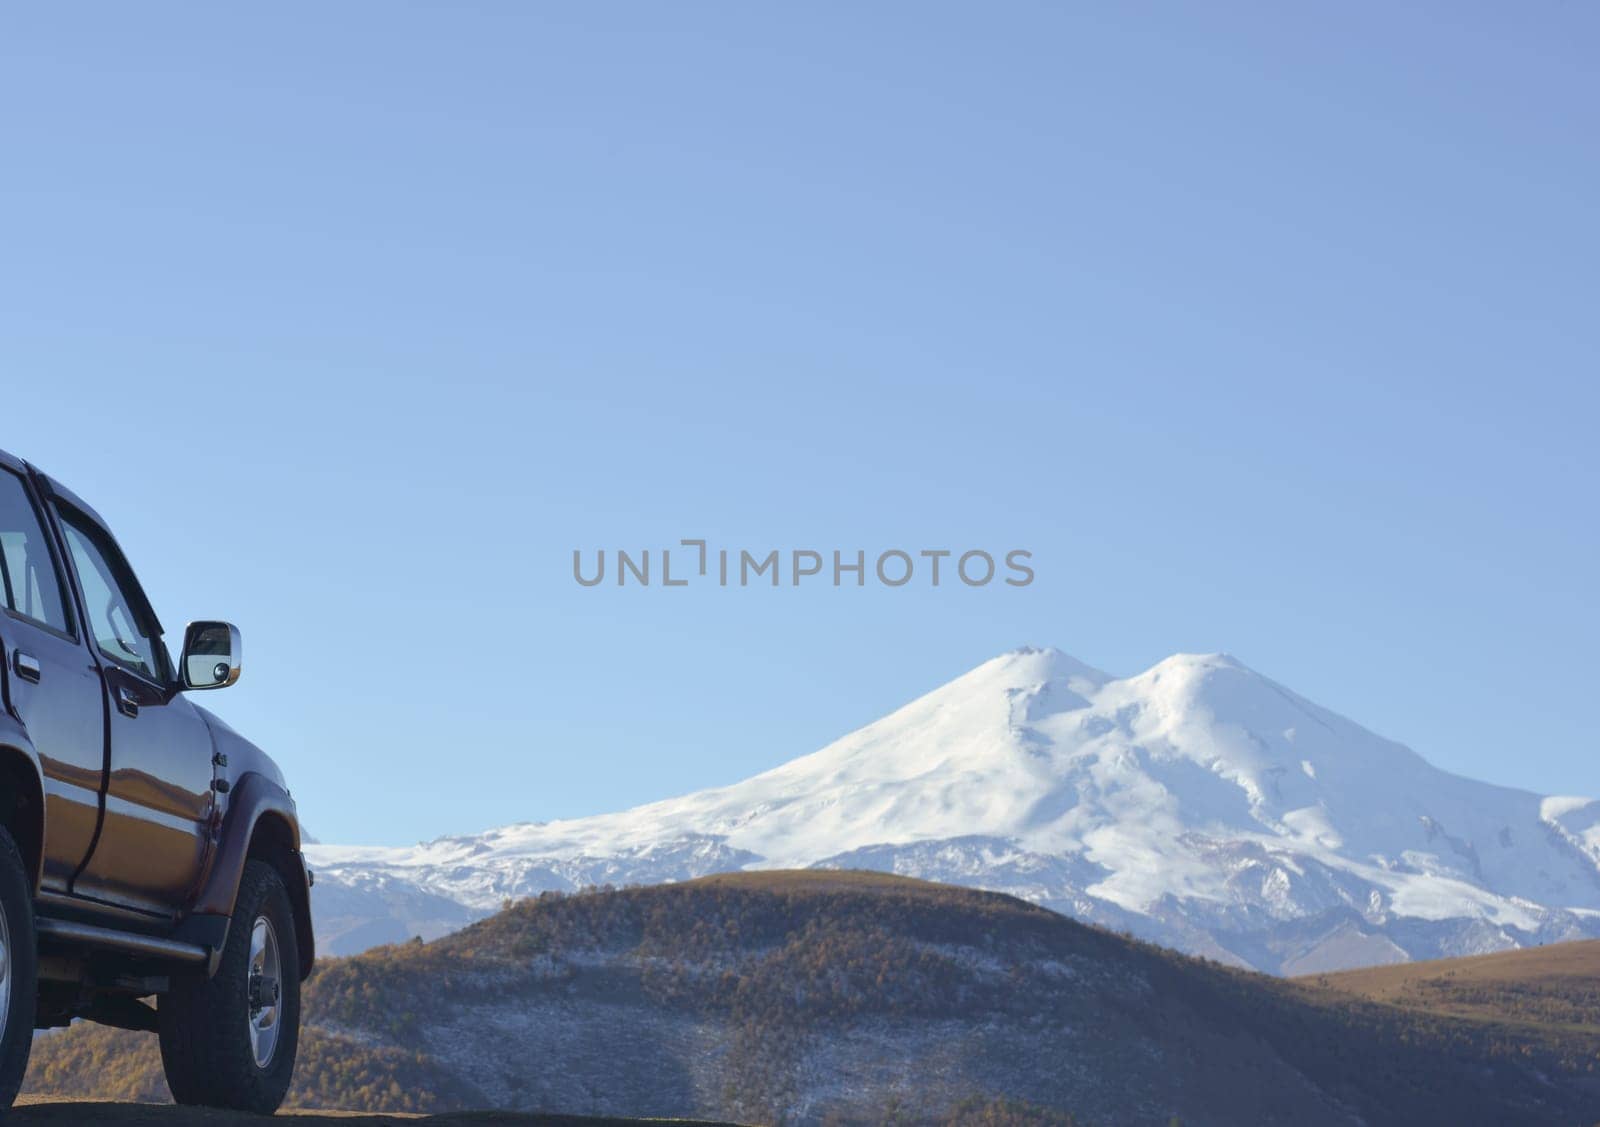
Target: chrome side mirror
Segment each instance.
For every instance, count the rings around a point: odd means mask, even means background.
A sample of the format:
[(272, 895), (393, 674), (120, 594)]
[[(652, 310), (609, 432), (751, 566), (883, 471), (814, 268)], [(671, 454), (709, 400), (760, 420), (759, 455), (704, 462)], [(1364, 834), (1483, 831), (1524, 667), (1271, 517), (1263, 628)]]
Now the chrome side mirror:
[(187, 690), (205, 690), (226, 688), (237, 682), (241, 673), (241, 637), (239, 629), (226, 621), (196, 621), (186, 627), (181, 663), (183, 688)]

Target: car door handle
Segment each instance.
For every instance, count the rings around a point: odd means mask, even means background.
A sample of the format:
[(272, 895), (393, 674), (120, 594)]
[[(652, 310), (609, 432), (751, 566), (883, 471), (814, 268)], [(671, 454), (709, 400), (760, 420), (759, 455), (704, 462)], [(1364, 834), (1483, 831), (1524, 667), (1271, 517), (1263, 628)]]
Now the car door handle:
[(13, 653), (13, 667), (20, 678), (37, 684), (41, 680), (42, 672), (42, 666), (38, 659), (32, 655), (16, 649)]
[(116, 700), (119, 711), (130, 717), (137, 717), (140, 709), (139, 701), (136, 695), (125, 687), (118, 687), (116, 691)]

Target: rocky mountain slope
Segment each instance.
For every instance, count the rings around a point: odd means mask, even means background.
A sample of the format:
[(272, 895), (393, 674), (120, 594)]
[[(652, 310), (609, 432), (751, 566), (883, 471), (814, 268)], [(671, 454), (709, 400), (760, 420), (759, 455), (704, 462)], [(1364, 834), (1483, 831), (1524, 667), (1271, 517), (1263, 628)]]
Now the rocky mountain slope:
[(1327, 711), (1226, 656), (1177, 655), (1132, 678), (1116, 679), (1054, 650), (1021, 650), (1001, 656), (824, 749), (743, 782), (611, 815), (511, 827), (407, 848), (310, 847), (319, 875), (315, 909), (325, 951), (348, 952), (413, 935), (433, 938), (498, 908), (505, 899), (593, 885), (659, 883), (728, 870), (786, 867), (865, 868), (1008, 892), (1066, 914), (1238, 965), (1290, 975), (1398, 960), (1476, 953), (1600, 934), (1600, 806), (1587, 799), (1548, 797), (1472, 781), (1434, 768), (1414, 752)]
[[(1580, 1123), (1600, 1118), (1600, 1095), (1588, 1072), (1600, 1048), (1594, 1027), (1441, 1017), (1419, 1008), (1380, 1005), (1332, 988), (1233, 970), (1095, 929), (1010, 897), (880, 875), (815, 871), (741, 874), (609, 893), (546, 894), (432, 944), (398, 944), (320, 966), (306, 990), (307, 1047), (292, 1097), (302, 1105), (372, 1110), (395, 1106), (428, 1112), (483, 1106), (604, 1115), (679, 1115), (762, 1123), (1054, 1123), (1209, 1124)], [(29, 1090), (75, 1096), (160, 1097), (154, 1037), (82, 1025), (38, 1039)], [(1032, 1119), (996, 1118), (994, 1108), (1024, 1109)]]

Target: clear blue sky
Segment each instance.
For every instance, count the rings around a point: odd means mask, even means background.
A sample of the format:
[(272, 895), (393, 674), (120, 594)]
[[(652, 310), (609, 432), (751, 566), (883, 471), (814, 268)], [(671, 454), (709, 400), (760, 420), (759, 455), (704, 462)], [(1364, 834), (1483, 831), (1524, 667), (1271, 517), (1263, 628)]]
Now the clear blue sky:
[[(309, 827), (326, 840), (390, 842), (603, 810), (739, 778), (817, 747), (1009, 647), (1050, 643), (1119, 674), (1182, 650), (1222, 650), (1456, 771), (1542, 790), (1599, 794), (1596, 373), (1600, 370), (1600, 17), (1590, 5), (936, 5), (354, 4), (12, 5), (0, 22), (0, 444), (66, 480), (111, 520), (171, 631), (189, 617), (230, 616), (243, 627), (248, 661), (240, 687), (204, 699), (285, 764)], [(749, 548), (1030, 548), (1039, 578), (1027, 589), (582, 590), (570, 578), (572, 549), (662, 546), (693, 535)]]

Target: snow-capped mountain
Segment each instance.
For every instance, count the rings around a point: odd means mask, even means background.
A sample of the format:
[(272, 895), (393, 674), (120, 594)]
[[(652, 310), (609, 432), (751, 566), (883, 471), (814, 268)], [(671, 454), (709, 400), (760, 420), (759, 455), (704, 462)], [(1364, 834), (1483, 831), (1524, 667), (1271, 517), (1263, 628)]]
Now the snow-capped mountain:
[(656, 883), (738, 868), (850, 867), (875, 869), (1012, 893), (1081, 919), (1111, 925), (1189, 952), (1284, 974), (1465, 953), (1600, 934), (1600, 806), (1588, 799), (1545, 797), (1456, 777), (1222, 655), (1177, 655), (1132, 678), (1116, 679), (1053, 649), (1007, 653), (821, 750), (746, 781), (609, 815), (510, 827), (403, 848), (309, 846), (321, 950), (340, 954), (413, 935), (431, 938), (499, 908), (505, 899), (596, 884)]

